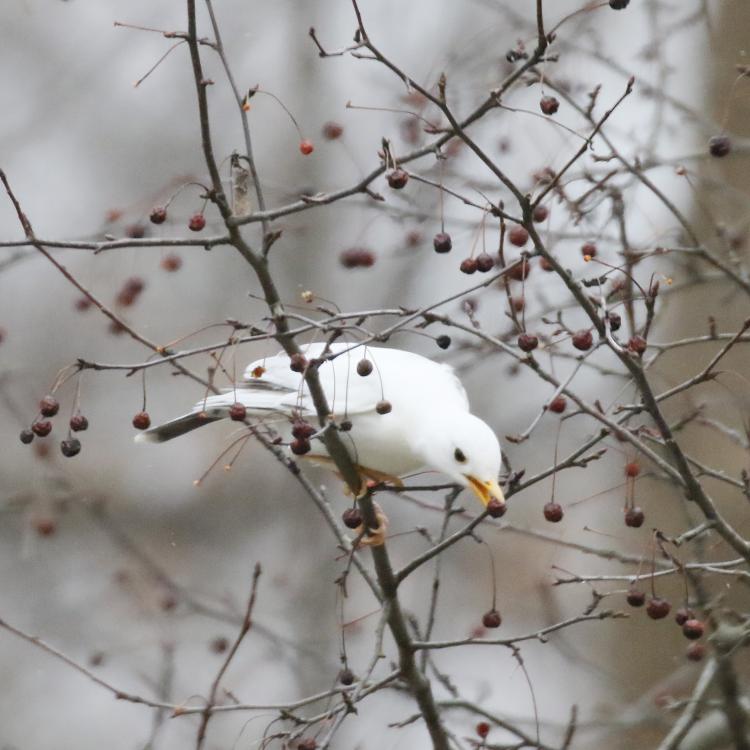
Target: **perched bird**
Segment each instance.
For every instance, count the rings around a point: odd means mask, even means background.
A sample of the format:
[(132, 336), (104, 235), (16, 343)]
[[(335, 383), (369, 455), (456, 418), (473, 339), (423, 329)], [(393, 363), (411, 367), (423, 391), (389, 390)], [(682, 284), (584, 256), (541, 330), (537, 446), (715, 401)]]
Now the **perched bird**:
[[(493, 499), (504, 505), (504, 497), (498, 482), (501, 460), (501, 450), (496, 435), (486, 423), (470, 413), (466, 392), (451, 367), (403, 350), (335, 343), (325, 352), (325, 343), (312, 343), (304, 349), (306, 361), (323, 359), (316, 366), (335, 423), (341, 426), (344, 421), (348, 429), (340, 434), (363, 478), (398, 482), (398, 478), (426, 469), (441, 472), (460, 485), (471, 488), (485, 506)], [(281, 420), (282, 428), (296, 420), (308, 418), (317, 424), (316, 412), (303, 376), (304, 362), (293, 362), (286, 353), (280, 354), (250, 363), (236, 387), (198, 402), (190, 413), (138, 434), (135, 439), (139, 442), (164, 442), (214, 421), (227, 419), (234, 403), (243, 404), (250, 418)], [(306, 458), (323, 463), (330, 463), (323, 441), (312, 438)]]

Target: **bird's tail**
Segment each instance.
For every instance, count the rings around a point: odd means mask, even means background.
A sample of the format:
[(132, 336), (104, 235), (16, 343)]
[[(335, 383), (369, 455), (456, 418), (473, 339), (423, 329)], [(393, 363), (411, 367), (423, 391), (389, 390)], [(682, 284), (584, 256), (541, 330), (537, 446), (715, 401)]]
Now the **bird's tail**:
[(227, 417), (228, 413), (226, 409), (221, 410), (216, 408), (209, 411), (198, 411), (187, 414), (142, 432), (135, 436), (135, 442), (159, 443), (168, 441), (200, 427)]

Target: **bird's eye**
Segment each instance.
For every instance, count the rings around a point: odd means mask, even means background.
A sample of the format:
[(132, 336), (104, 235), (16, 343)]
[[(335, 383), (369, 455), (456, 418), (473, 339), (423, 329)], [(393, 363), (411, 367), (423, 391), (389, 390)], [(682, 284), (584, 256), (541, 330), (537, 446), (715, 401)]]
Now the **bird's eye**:
[(456, 448), (454, 452), (454, 457), (457, 462), (461, 463), (465, 463), (467, 460), (466, 456), (460, 448)]

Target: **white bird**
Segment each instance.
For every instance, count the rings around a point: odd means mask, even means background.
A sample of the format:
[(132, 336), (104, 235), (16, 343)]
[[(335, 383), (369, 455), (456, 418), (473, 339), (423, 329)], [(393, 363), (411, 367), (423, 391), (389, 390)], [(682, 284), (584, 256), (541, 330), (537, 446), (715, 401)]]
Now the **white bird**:
[[(503, 505), (505, 501), (498, 480), (501, 463), (501, 450), (497, 437), (486, 423), (470, 413), (466, 392), (451, 367), (403, 350), (337, 343), (332, 344), (324, 357), (325, 343), (313, 343), (304, 348), (307, 360), (325, 358), (316, 367), (335, 423), (350, 428), (339, 433), (364, 479), (391, 480), (426, 469), (443, 473), (458, 484), (472, 489), (485, 506), (493, 499)], [(228, 418), (233, 403), (243, 404), (249, 417), (281, 419), (286, 426), (296, 420), (308, 418), (317, 424), (316, 412), (302, 373), (290, 369), (291, 359), (286, 353), (251, 362), (246, 369), (241, 382), (224, 393), (211, 396), (196, 404), (192, 412), (137, 435), (137, 442), (164, 442), (211, 422)], [(331, 464), (322, 440), (313, 439), (306, 458)]]

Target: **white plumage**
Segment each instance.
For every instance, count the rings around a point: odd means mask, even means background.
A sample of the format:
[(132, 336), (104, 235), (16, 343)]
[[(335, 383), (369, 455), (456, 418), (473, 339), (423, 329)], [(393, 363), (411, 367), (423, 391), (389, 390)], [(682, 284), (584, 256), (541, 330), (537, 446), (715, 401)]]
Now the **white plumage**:
[[(403, 350), (335, 343), (328, 349), (333, 359), (327, 359), (318, 366), (319, 377), (335, 422), (349, 421), (352, 429), (340, 433), (354, 460), (362, 469), (392, 477), (400, 477), (426, 468), (441, 472), (463, 485), (472, 487), (485, 504), (492, 499), (504, 502), (497, 480), (500, 467), (500, 448), (496, 436), (484, 422), (470, 413), (466, 392), (451, 367)], [(192, 412), (138, 435), (136, 441), (162, 442), (214, 421), (228, 417), (230, 408), (235, 401), (243, 404), (251, 417), (272, 419), (282, 433), (294, 417), (300, 416), (317, 425), (316, 413), (303, 374), (290, 370), (290, 356), (282, 353), (250, 363), (237, 386), (196, 404)], [(325, 343), (313, 343), (303, 349), (307, 360), (318, 359), (323, 355)], [(368, 376), (358, 375), (357, 364), (364, 357), (374, 365)], [(310, 457), (327, 455), (322, 441), (313, 439)], [(376, 412), (376, 405), (383, 400), (389, 401), (393, 409), (384, 415)]]

